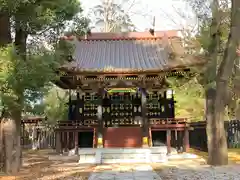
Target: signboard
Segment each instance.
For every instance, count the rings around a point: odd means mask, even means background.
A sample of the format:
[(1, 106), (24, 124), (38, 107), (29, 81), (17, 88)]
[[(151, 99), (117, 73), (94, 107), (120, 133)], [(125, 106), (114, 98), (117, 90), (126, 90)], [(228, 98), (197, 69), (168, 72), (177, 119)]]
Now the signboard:
[(136, 88), (113, 88), (109, 89), (107, 89), (105, 90), (109, 93), (136, 93), (137, 89), (136, 91)]

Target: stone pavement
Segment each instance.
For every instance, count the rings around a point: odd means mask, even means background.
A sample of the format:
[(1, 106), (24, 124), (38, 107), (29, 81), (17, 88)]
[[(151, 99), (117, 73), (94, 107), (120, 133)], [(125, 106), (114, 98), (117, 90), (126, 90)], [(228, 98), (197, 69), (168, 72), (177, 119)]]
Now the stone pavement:
[(100, 165), (102, 166), (97, 166), (92, 174), (90, 175), (89, 180), (161, 180), (161, 179), (158, 174), (154, 171), (150, 165)]

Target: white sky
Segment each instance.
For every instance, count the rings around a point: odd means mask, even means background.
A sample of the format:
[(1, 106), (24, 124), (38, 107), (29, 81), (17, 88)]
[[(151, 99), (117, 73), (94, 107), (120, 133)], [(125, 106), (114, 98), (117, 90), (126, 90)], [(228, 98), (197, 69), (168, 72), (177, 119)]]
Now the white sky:
[[(136, 0), (134, 1), (138, 3), (132, 7), (130, 11), (135, 13), (134, 14), (136, 15), (132, 15), (131, 18), (134, 24), (137, 28), (137, 31), (143, 31), (152, 27), (151, 25), (152, 23), (153, 16), (155, 16), (155, 30), (162, 30), (181, 29), (184, 27), (188, 27), (196, 24), (195, 18), (193, 17), (191, 9), (185, 2), (187, 0)], [(101, 3), (101, 0), (80, 0), (81, 3), (84, 10), (84, 14), (87, 15), (91, 9), (92, 8), (97, 5)], [(130, 5), (129, 5), (125, 7), (128, 9)], [(130, 3), (135, 0), (128, 0), (130, 1)], [(188, 17), (183, 18), (183, 15)], [(181, 15), (178, 14), (180, 13)]]

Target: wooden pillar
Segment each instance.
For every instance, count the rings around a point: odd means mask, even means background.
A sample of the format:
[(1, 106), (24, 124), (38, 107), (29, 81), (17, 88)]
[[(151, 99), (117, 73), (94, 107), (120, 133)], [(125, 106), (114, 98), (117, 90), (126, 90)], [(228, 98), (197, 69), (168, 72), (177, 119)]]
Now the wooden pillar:
[(57, 153), (61, 153), (61, 133), (62, 132), (58, 131), (56, 133), (56, 151)]
[(75, 131), (74, 134), (74, 143), (75, 155), (78, 155), (78, 131)]
[(189, 130), (186, 128), (184, 131), (184, 152), (188, 152), (189, 150)]
[(69, 96), (68, 109), (68, 120), (72, 120), (72, 108), (71, 95), (71, 88), (69, 91)]
[(177, 139), (178, 137), (177, 141), (178, 147), (178, 151), (182, 153), (183, 151), (183, 135), (182, 137), (183, 131), (178, 131), (178, 135)]
[(64, 138), (64, 152), (67, 152), (68, 150), (68, 145), (67, 138), (68, 132), (63, 132)]
[(98, 96), (100, 98), (97, 110), (97, 118), (98, 122), (97, 137), (97, 148), (103, 148), (104, 145), (103, 144), (103, 118), (102, 119), (103, 114), (102, 109), (103, 109), (102, 107), (102, 103), (103, 93), (104, 93), (103, 89), (99, 89)]
[(142, 146), (145, 147), (149, 147), (149, 125), (147, 115), (147, 106), (146, 108), (147, 100), (146, 95), (147, 93), (145, 89), (142, 89), (141, 92), (141, 100), (142, 118), (142, 122), (143, 128), (142, 126), (143, 131)]
[(171, 154), (171, 130), (167, 130), (166, 135), (167, 136), (166, 139), (167, 150), (167, 154)]
[(69, 145), (70, 147), (70, 139), (69, 135), (70, 137), (70, 132), (68, 130), (66, 133), (66, 148), (64, 149), (69, 150), (70, 149)]
[(149, 127), (149, 147), (150, 147), (154, 146), (152, 144), (152, 134), (151, 127)]

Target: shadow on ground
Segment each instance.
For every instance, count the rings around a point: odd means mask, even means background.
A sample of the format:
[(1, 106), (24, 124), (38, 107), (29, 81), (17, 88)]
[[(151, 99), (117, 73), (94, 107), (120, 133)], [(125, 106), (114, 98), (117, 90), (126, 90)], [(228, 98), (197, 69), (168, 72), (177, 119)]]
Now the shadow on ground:
[[(68, 180), (72, 180), (76, 179), (81, 180), (87, 180), (92, 172), (97, 172), (121, 173), (131, 173), (135, 167), (142, 165), (140, 164), (123, 164), (101, 165), (97, 166), (93, 165), (79, 165), (76, 160), (52, 161), (48, 159), (48, 155), (52, 154), (52, 150), (42, 150), (38, 151), (29, 151), (23, 153), (23, 167), (18, 175), (9, 177), (5, 176), (0, 176), (0, 180), (36, 180), (34, 179), (43, 180), (58, 180), (63, 179)], [(165, 163), (161, 163), (151, 164), (153, 168), (159, 175), (162, 179), (167, 180), (173, 180), (186, 177), (186, 179), (184, 180), (188, 180), (187, 175), (192, 180), (193, 175), (197, 178), (204, 179), (209, 179), (213, 171), (219, 174), (215, 178), (221, 179), (220, 176), (226, 179), (226, 175), (230, 176), (232, 175), (234, 179), (236, 173), (238, 173), (240, 166), (235, 164), (240, 164), (240, 151), (233, 150), (229, 150), (229, 154), (230, 164), (234, 164), (234, 166), (229, 166), (224, 169), (218, 168), (214, 169), (206, 165), (207, 153), (195, 150), (190, 150), (199, 155), (199, 159), (171, 160)], [(146, 170), (140, 170), (144, 176)], [(230, 170), (234, 170), (234, 172)]]
[(48, 155), (50, 150), (41, 150), (39, 151), (32, 151), (24, 152), (23, 155), (23, 166), (20, 172), (15, 176), (4, 176), (0, 177), (0, 180), (10, 180), (14, 179), (19, 180), (32, 180), (37, 179), (41, 180), (50, 179), (58, 180), (68, 178), (73, 179), (73, 177), (80, 180), (87, 180), (90, 172), (91, 172), (94, 167), (89, 165), (87, 166), (79, 166), (76, 162), (72, 161), (51, 161), (48, 159)]
[[(95, 166), (97, 165), (79, 165), (76, 160), (52, 161), (48, 159), (49, 154), (52, 154), (52, 150), (40, 150), (38, 151), (29, 151), (23, 153), (23, 167), (20, 172), (20, 173), (15, 176), (4, 177), (0, 177), (0, 180), (36, 180), (34, 179), (43, 180), (58, 180), (62, 179), (67, 180), (88, 180), (91, 173), (96, 172), (93, 174), (101, 175), (101, 172), (105, 172), (105, 175), (121, 174), (129, 175), (131, 176), (135, 172), (134, 168), (144, 166), (146, 165), (138, 164), (121, 164), (101, 165)], [(142, 173), (142, 176), (148, 174), (148, 170), (144, 169), (138, 169), (138, 172)]]

